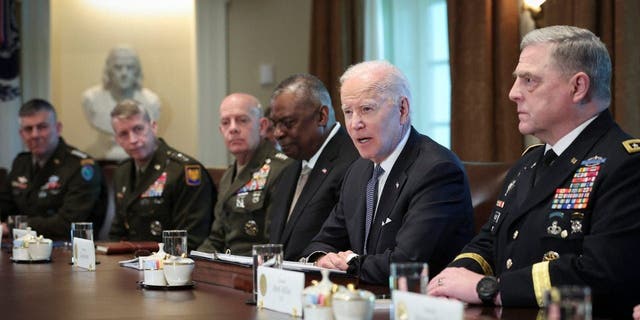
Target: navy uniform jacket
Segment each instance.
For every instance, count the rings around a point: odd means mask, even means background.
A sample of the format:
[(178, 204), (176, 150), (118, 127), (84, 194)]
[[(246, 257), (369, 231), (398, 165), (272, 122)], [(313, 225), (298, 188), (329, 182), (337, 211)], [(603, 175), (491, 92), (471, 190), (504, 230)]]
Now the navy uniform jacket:
[(555, 161), (545, 174), (539, 177), (536, 186), (531, 186), (545, 148), (539, 147), (525, 154), (506, 176), (504, 186), (488, 223), (484, 225), (480, 233), (463, 251), (451, 265), (464, 267), (480, 273), (496, 275), (500, 280), (499, 289), (504, 306), (541, 306), (544, 291), (551, 286), (574, 284), (591, 286), (594, 298), (594, 311), (624, 305), (624, 315), (631, 316), (632, 303), (640, 303), (640, 259), (637, 253), (640, 242), (640, 202), (638, 198), (640, 182), (640, 153), (636, 153), (640, 139), (623, 142), (630, 138), (613, 122), (609, 111), (603, 111)]
[(434, 275), (444, 268), (473, 236), (473, 212), (468, 181), (461, 162), (452, 152), (412, 128), (407, 142), (389, 174), (379, 200), (379, 206), (371, 228), (366, 255), (362, 255), (364, 251), (366, 199), (366, 184), (372, 175), (373, 163), (366, 159), (357, 159), (346, 172), (338, 203), (309, 247), (304, 251), (307, 255), (317, 251), (332, 252), (351, 250), (360, 255), (354, 263), (350, 262), (349, 273), (358, 275), (365, 282), (377, 284), (388, 284), (390, 262), (416, 261), (429, 263), (430, 274)]
[(340, 189), (346, 171), (353, 161), (357, 159), (359, 155), (345, 129), (341, 127), (324, 148), (308, 178), (289, 220), (287, 219), (301, 169), (301, 160), (283, 170), (282, 176), (279, 180), (280, 189), (279, 196), (274, 198), (273, 213), (270, 235), (270, 243), (283, 243), (285, 260), (298, 260), (302, 255), (303, 251), (310, 243), (313, 238), (319, 231), (332, 209), (338, 201)]
[(178, 229), (188, 231), (188, 250), (195, 249), (206, 237), (212, 221), (213, 209), (217, 193), (214, 185), (209, 175), (202, 165), (194, 159), (168, 146), (163, 140), (159, 139), (157, 148), (149, 164), (137, 183), (135, 176), (136, 167), (132, 159), (123, 160), (114, 173), (114, 188), (116, 196), (115, 202), (116, 210), (110, 232), (111, 240), (152, 241), (162, 242), (162, 231)]
[(246, 166), (234, 179), (235, 164), (229, 167), (222, 176), (220, 183), (220, 191), (215, 210), (215, 219), (208, 237), (197, 250), (207, 252), (225, 252), (229, 250), (232, 254), (241, 255), (251, 255), (252, 245), (267, 243), (269, 238), (269, 226), (272, 208), (272, 202), (278, 193), (276, 187), (276, 183), (283, 169), (292, 163), (286, 155), (277, 151), (270, 141), (263, 140)]
[(106, 185), (99, 167), (94, 160), (84, 153), (65, 143), (61, 137), (53, 154), (36, 174), (31, 152), (22, 152), (14, 159), (11, 170), (0, 193), (0, 209), (4, 222), (8, 215), (21, 214), (29, 216), (28, 223), (32, 229), (48, 238), (59, 240), (70, 240), (70, 226), (72, 222), (90, 221), (94, 223), (94, 232), (98, 232), (105, 216), (108, 197)]

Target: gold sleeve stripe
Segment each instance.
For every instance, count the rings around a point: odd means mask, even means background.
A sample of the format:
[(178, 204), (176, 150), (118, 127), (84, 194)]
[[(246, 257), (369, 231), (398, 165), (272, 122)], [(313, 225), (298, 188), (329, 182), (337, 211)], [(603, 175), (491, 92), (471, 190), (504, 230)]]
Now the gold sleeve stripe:
[(480, 265), (483, 270), (484, 275), (493, 276), (493, 271), (491, 267), (487, 261), (480, 255), (475, 253), (462, 253), (455, 258), (454, 261), (465, 258), (467, 258), (471, 259), (475, 261)]
[(549, 272), (549, 261), (545, 261), (543, 262), (537, 263), (532, 266), (532, 278), (534, 291), (538, 305), (539, 307), (543, 307), (544, 301), (544, 295), (547, 290), (551, 289), (551, 284)]

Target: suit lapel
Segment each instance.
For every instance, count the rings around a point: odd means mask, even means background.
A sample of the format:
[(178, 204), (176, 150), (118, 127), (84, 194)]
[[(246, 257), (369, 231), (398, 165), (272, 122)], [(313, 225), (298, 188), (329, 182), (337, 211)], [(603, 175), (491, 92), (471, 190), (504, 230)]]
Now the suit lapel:
[[(142, 179), (134, 186), (130, 186), (132, 191), (129, 195), (129, 197), (126, 201), (126, 206), (128, 207), (144, 192), (157, 180), (164, 171), (166, 166), (166, 161), (162, 161), (165, 159), (161, 155), (160, 149), (155, 152), (154, 157), (143, 173), (139, 178)], [(135, 165), (132, 160), (129, 173), (135, 175)]]
[(390, 215), (407, 179), (407, 172), (419, 155), (419, 149), (415, 147), (418, 137), (418, 133), (412, 129), (410, 135), (401, 153), (392, 168), (387, 178), (381, 195), (380, 196), (374, 220), (372, 224), (367, 247), (369, 252), (374, 252), (378, 241), (381, 235), (382, 225)]
[[(285, 169), (281, 175), (279, 184), (283, 186), (291, 186), (287, 189), (286, 195), (283, 191), (278, 195), (285, 198), (284, 199), (280, 199), (288, 205), (281, 207), (283, 212), (273, 215), (272, 225), (276, 228), (273, 232), (278, 235), (276, 243), (286, 243), (288, 238), (290, 235), (294, 219), (293, 212), (291, 219), (287, 222), (289, 207), (295, 192), (295, 187), (301, 171), (301, 161), (296, 161), (295, 163), (291, 164), (289, 168)], [(309, 176), (309, 181), (312, 179)]]

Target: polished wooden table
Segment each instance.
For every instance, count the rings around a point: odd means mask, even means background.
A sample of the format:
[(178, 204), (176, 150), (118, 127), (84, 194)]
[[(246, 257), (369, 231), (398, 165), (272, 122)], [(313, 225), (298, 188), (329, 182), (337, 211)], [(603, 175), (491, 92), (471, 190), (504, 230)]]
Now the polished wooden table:
[[(201, 281), (196, 281), (194, 288), (185, 290), (152, 290), (140, 288), (139, 283), (142, 279), (142, 272), (133, 269), (120, 267), (117, 262), (131, 257), (127, 255), (97, 256), (100, 263), (94, 272), (79, 269), (69, 264), (71, 253), (67, 248), (54, 248), (52, 263), (32, 264), (15, 263), (10, 260), (10, 253), (4, 248), (0, 254), (0, 318), (5, 319), (192, 319), (257, 319), (261, 320), (284, 319), (294, 319), (288, 315), (263, 309), (259, 310), (254, 306), (244, 304), (251, 294), (245, 291), (208, 283)], [(532, 320), (536, 318), (537, 310), (467, 308), (465, 314), (467, 319), (505, 319)], [(389, 310), (376, 310), (375, 319), (389, 319)], [(502, 311), (502, 316), (496, 316), (496, 312)]]

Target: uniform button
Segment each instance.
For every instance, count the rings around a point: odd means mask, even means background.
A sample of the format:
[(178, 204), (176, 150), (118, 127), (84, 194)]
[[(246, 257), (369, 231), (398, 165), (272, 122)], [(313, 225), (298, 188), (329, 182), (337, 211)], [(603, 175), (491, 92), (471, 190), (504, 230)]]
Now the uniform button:
[(558, 253), (554, 251), (547, 251), (543, 256), (543, 261), (551, 261), (559, 259), (560, 256), (559, 253)]
[(516, 230), (515, 232), (514, 230), (513, 237), (514, 240), (517, 239), (517, 238), (519, 234), (518, 230)]
[(509, 258), (508, 260), (507, 258), (506, 264), (506, 268), (509, 269), (512, 267), (513, 263), (511, 258)]

